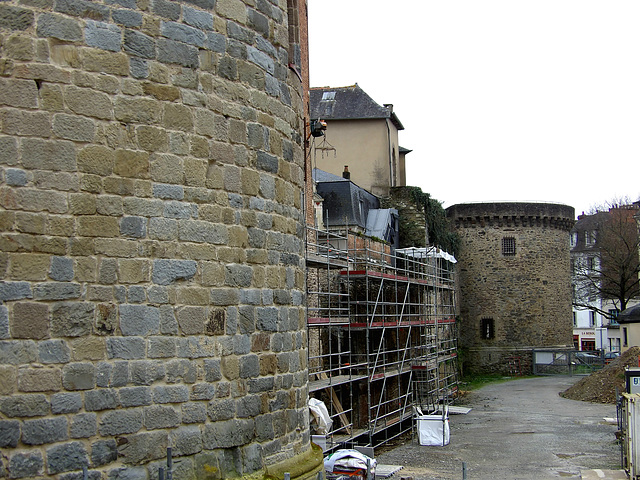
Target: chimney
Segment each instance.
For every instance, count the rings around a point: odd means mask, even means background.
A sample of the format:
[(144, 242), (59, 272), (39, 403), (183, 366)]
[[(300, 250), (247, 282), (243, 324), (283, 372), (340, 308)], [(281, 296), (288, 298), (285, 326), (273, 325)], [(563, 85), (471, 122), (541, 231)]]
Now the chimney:
[(344, 170), (342, 176), (344, 178), (348, 180), (350, 179), (350, 172), (348, 171), (348, 167), (349, 166), (345, 165)]

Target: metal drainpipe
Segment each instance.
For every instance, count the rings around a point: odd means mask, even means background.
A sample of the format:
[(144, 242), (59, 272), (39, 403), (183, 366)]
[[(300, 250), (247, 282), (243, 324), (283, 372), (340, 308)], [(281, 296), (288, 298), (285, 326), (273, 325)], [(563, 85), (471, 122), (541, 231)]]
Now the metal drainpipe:
[(385, 119), (385, 124), (387, 129), (388, 137), (388, 152), (389, 160), (390, 176), (389, 187), (392, 187), (394, 182), (393, 181), (393, 162), (391, 146), (390, 132), (389, 123), (389, 119)]

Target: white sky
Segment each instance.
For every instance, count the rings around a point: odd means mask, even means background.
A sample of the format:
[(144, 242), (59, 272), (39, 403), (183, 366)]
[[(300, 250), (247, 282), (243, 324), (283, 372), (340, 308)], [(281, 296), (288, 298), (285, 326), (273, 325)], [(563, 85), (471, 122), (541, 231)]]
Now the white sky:
[(407, 155), (407, 185), (417, 185), (447, 206), (465, 202), (492, 201), (533, 201), (558, 202), (573, 206), (578, 214), (614, 198), (629, 197), (632, 201), (640, 198), (640, 1), (634, 0), (355, 0), (308, 0), (311, 86), (347, 86), (356, 83), (379, 104), (390, 103), (406, 129), (400, 132), (400, 145), (414, 151)]

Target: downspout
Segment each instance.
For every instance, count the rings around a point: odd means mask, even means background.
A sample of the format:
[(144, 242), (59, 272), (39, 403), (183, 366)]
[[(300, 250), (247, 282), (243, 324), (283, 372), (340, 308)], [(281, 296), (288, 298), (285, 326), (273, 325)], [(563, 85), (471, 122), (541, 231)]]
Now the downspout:
[(393, 181), (393, 162), (391, 146), (390, 133), (389, 123), (389, 119), (385, 119), (385, 124), (387, 129), (388, 137), (388, 145), (389, 167), (389, 171), (390, 175), (389, 182), (389, 187), (392, 187), (394, 182)]

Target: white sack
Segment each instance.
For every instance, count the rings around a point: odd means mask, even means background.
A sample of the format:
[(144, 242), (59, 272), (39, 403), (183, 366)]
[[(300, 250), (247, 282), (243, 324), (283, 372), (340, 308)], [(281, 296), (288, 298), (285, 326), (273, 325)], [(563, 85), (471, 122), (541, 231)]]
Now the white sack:
[(332, 420), (324, 403), (324, 402), (314, 398), (309, 398), (308, 405), (314, 422), (316, 427), (316, 433), (322, 435), (328, 434), (331, 430), (332, 424)]

